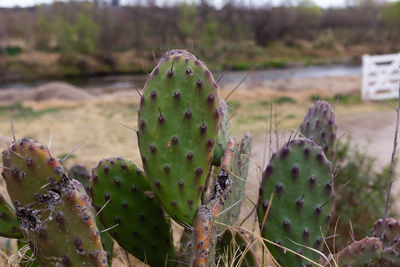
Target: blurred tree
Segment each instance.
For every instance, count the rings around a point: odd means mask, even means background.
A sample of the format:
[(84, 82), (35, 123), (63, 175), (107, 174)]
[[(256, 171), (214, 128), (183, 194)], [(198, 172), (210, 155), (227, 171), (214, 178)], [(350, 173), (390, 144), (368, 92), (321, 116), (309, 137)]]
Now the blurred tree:
[(382, 10), (382, 18), (385, 26), (389, 31), (390, 36), (393, 38), (399, 38), (400, 36), (400, 1), (399, 1), (392, 3), (387, 3)]
[(196, 21), (197, 13), (196, 6), (185, 1), (179, 7), (179, 29), (183, 35), (186, 42), (189, 41), (194, 41), (196, 25), (197, 25), (197, 19)]
[(99, 36), (100, 32), (100, 27), (93, 19), (90, 15), (83, 11), (78, 13), (76, 21), (74, 26), (75, 38), (75, 47), (77, 52), (84, 53), (94, 53), (97, 48), (97, 40)]

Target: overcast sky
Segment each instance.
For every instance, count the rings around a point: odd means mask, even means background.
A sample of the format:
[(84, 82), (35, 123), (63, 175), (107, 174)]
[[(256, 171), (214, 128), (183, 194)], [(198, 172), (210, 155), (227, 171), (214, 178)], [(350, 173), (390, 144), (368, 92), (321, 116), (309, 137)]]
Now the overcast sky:
[[(45, 3), (50, 3), (54, 1), (55, 0), (0, 0), (0, 7), (10, 7), (19, 6), (21, 7), (32, 6), (36, 4)], [(346, 0), (314, 0), (315, 3), (322, 7), (342, 6), (346, 4)], [(284, 1), (282, 0), (242, 0), (243, 2), (248, 3), (258, 3), (256, 4), (263, 3), (271, 2), (278, 3)], [(215, 2), (217, 6), (224, 2), (224, 0), (216, 0), (213, 2)], [(125, 3), (134, 2), (131, 0), (120, 0), (122, 4), (127, 4)], [(165, 0), (159, 0), (159, 2), (165, 2)]]

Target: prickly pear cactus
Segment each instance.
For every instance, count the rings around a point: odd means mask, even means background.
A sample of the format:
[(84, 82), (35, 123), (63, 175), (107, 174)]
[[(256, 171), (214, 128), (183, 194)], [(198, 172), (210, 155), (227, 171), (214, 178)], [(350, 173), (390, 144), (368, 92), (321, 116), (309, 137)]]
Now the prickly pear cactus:
[[(323, 242), (322, 235), (326, 232), (331, 210), (333, 191), (331, 164), (326, 158), (321, 148), (309, 139), (299, 138), (288, 142), (272, 157), (264, 172), (259, 192), (258, 215), (263, 237), (305, 256), (317, 263), (320, 256), (311, 250), (295, 244), (294, 242), (319, 250)], [(273, 245), (267, 243), (268, 248), (272, 254), (282, 266), (311, 266), (312, 264), (295, 255)], [(274, 195), (271, 204), (269, 201), (272, 194)], [(266, 219), (265, 215), (268, 208), (270, 208)]]
[(218, 131), (217, 135), (215, 148), (214, 151), (212, 164), (216, 166), (220, 166), (222, 155), (223, 157), (224, 151), (229, 141), (229, 118), (228, 107), (226, 103), (223, 99), (219, 99), (219, 107), (218, 111), (220, 114), (221, 121), (218, 127)]
[(234, 158), (232, 161), (232, 173), (231, 177), (232, 181), (231, 188), (231, 193), (227, 199), (224, 206), (225, 212), (223, 212), (219, 219), (221, 221), (225, 224), (234, 226), (237, 225), (238, 220), (240, 212), (242, 200), (245, 189), (245, 185), (248, 173), (249, 162), (251, 151), (252, 137), (250, 133), (246, 133), (241, 141), (235, 148)]
[(0, 195), (0, 236), (10, 238), (22, 238), (23, 236), (19, 229), (19, 222), (15, 214), (14, 208), (12, 206), (4, 197), (1, 193)]
[[(231, 229), (227, 229), (224, 233), (218, 240), (216, 250), (217, 257), (217, 261), (224, 262), (226, 266), (230, 266), (253, 267), (262, 266), (257, 255), (255, 250), (252, 246), (251, 240), (248, 239), (243, 231), (235, 231)], [(230, 259), (233, 262), (229, 262)], [(225, 261), (228, 260), (228, 262)]]
[(150, 187), (143, 172), (132, 163), (121, 158), (111, 158), (100, 161), (93, 171), (90, 186), (92, 197), (99, 214), (100, 220), (106, 228), (110, 228), (109, 232), (122, 247), (140, 260), (145, 261), (152, 266), (164, 266), (167, 262), (167, 266), (175, 266), (176, 262), (172, 260), (176, 258), (169, 225), (165, 218), (158, 200), (155, 196)]
[(138, 138), (140, 151), (144, 168), (153, 190), (157, 195), (167, 213), (182, 224), (192, 224), (199, 204), (205, 181), (212, 159), (219, 120), (217, 86), (211, 73), (206, 66), (193, 55), (183, 50), (173, 50), (166, 53), (160, 60), (158, 64), (149, 75), (144, 90), (139, 109), (138, 130)]
[(11, 148), (2, 152), (4, 167), (3, 176), (6, 181), (7, 189), (15, 207), (16, 214), (20, 221), (20, 228), (27, 240), (39, 264), (45, 266), (65, 265), (80, 266), (84, 265), (99, 266), (107, 266), (106, 254), (102, 247), (100, 237), (91, 210), (91, 206), (86, 195), (79, 192), (69, 180), (65, 174), (61, 164), (58, 160), (52, 157), (46, 147), (30, 139), (23, 139), (12, 143)]
[(336, 137), (336, 131), (337, 127), (335, 121), (335, 115), (333, 110), (329, 103), (325, 101), (316, 101), (312, 107), (310, 107), (300, 127), (300, 132), (303, 136), (312, 140), (317, 144), (323, 148), (325, 154), (330, 161), (334, 155), (334, 148)]
[(381, 239), (383, 250), (380, 256), (380, 262), (381, 266), (400, 266), (400, 222), (392, 218), (388, 218), (385, 222), (383, 219), (379, 219), (374, 225), (371, 232), (373, 237)]
[[(352, 267), (379, 266), (379, 256), (382, 250), (382, 244), (378, 238), (371, 238), (367, 237), (359, 241), (355, 241), (340, 252), (334, 256), (337, 266), (342, 267)], [(328, 263), (324, 266), (333, 266)]]
[(90, 177), (90, 173), (88, 169), (84, 166), (79, 164), (76, 164), (71, 167), (68, 172), (68, 176), (70, 179), (74, 179), (80, 182), (87, 191), (88, 189), (88, 188)]

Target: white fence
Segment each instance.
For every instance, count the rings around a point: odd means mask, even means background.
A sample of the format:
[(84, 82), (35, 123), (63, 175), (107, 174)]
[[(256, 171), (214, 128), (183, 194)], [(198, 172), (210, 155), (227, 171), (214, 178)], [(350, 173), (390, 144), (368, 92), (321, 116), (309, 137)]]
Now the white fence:
[(400, 53), (398, 54), (394, 54), (378, 55), (374, 56), (366, 55), (363, 56), (362, 79), (362, 100), (379, 100), (395, 98), (399, 96), (398, 89), (399, 91), (400, 69)]

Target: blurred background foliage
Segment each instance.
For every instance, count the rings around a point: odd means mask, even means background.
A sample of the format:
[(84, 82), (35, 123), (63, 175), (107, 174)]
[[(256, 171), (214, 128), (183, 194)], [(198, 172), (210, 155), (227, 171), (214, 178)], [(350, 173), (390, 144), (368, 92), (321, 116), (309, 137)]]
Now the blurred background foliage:
[(237, 0), (227, 0), (217, 8), (212, 1), (177, 1), (173, 4), (161, 4), (156, 1), (146, 1), (134, 0), (123, 6), (116, 0), (96, 0), (92, 1), (69, 1), (38, 5), (30, 8), (0, 8), (0, 79), (16, 79), (45, 76), (56, 76), (113, 73), (146, 73), (154, 63), (154, 57), (158, 58), (165, 50), (177, 47), (195, 51), (215, 69), (249, 69), (256, 63), (259, 68), (282, 67), (293, 65), (325, 64), (332, 63), (360, 63), (360, 56), (365, 53), (373, 54), (397, 52), (399, 48), (400, 34), (400, 2), (387, 2), (380, 0), (349, 0), (344, 7), (323, 9), (310, 0), (291, 1), (277, 5), (268, 4), (253, 6)]

